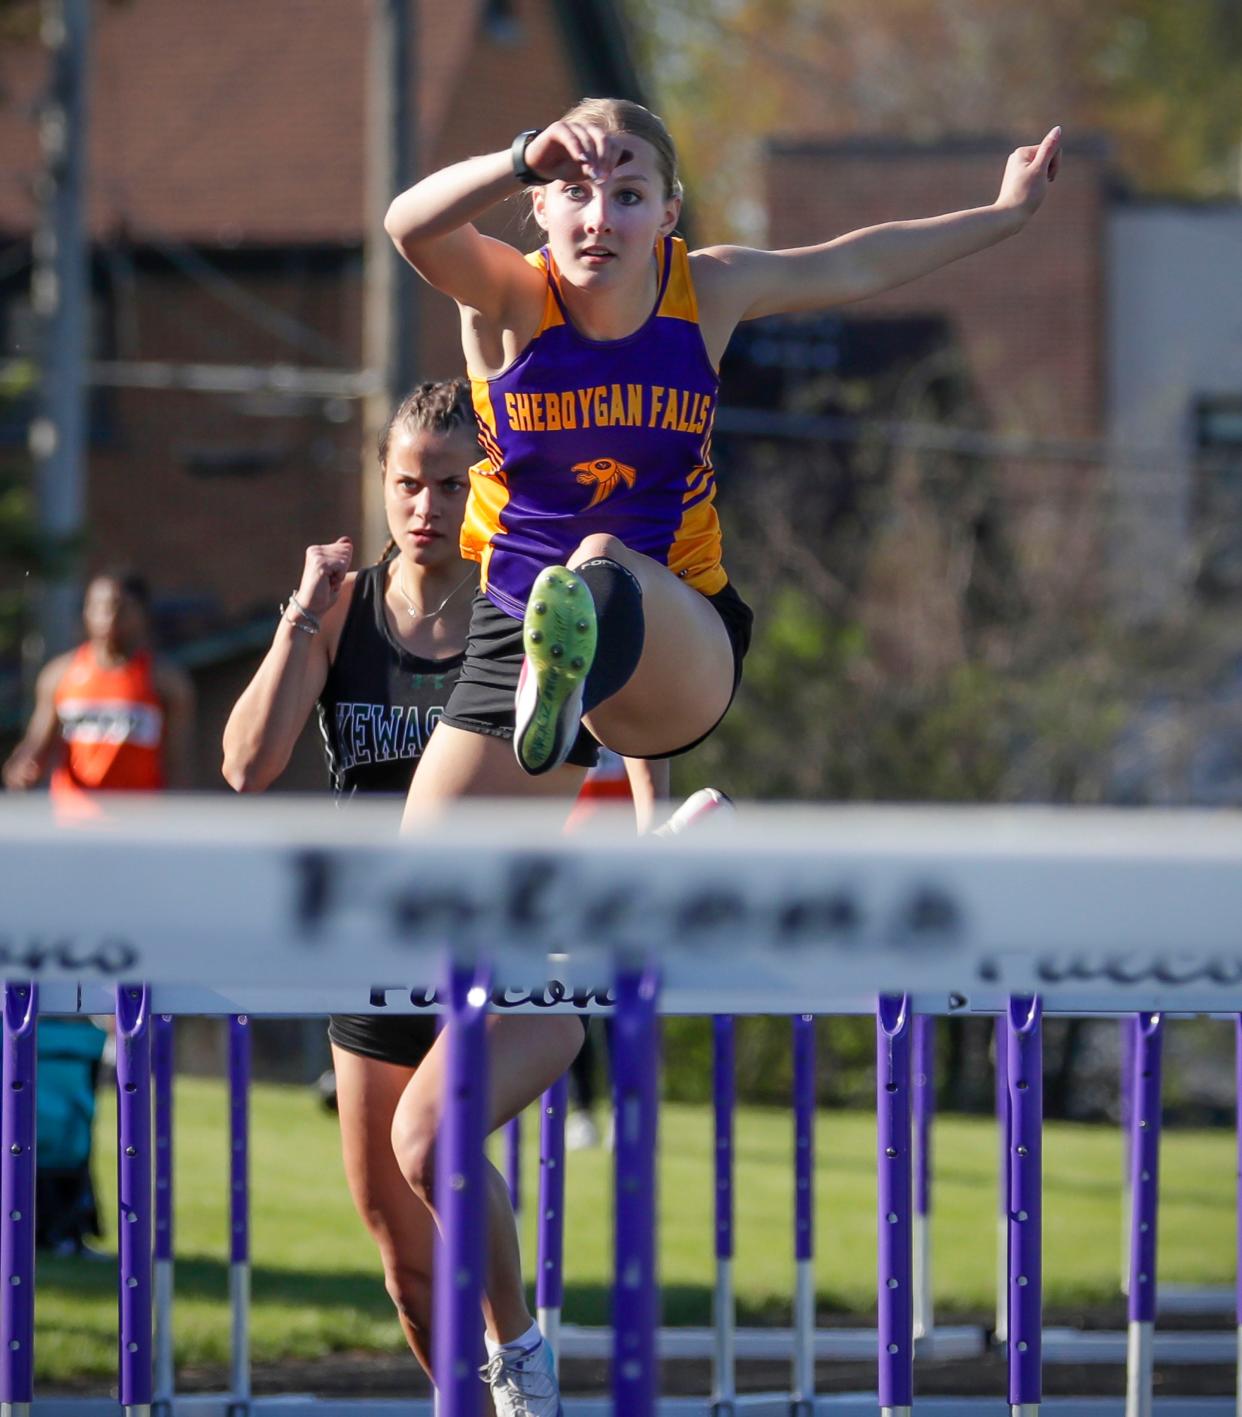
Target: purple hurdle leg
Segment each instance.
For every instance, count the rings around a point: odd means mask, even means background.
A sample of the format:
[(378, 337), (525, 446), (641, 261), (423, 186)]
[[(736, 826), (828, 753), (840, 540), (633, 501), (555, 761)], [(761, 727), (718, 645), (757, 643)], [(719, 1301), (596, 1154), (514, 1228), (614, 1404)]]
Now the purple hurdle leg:
[(452, 962), (447, 975), (448, 1043), (444, 1106), (437, 1139), (435, 1191), (443, 1232), (434, 1277), (436, 1325), (433, 1342), (439, 1417), (478, 1417), (482, 1388), (475, 1370), (480, 1340), (480, 1305), (485, 1268), (486, 1192), (484, 1144), (487, 1130), (489, 1093), (485, 1023), (489, 994), (486, 982), (471, 965)]
[(814, 1278), (814, 1189), (815, 1036), (813, 1015), (795, 1016), (793, 1023), (795, 1148), (795, 1260), (796, 1267), (795, 1320), (791, 1417), (810, 1417), (814, 1410), (815, 1287)]
[(1237, 1175), (1237, 1187), (1236, 1268), (1235, 1272), (1236, 1292), (1236, 1318), (1238, 1337), (1237, 1377), (1236, 1384), (1238, 1413), (1242, 1415), (1242, 1014), (1235, 1016), (1235, 1055)]
[(126, 1414), (147, 1413), (153, 1398), (152, 1335), (152, 1182), (150, 994), (147, 986), (123, 984), (116, 987), (116, 1076), (118, 1107), (118, 1173), (120, 1352), (119, 1400)]
[(520, 1234), (520, 1222), (522, 1203), (521, 1170), (521, 1147), (522, 1133), (521, 1118), (520, 1114), (511, 1119), (505, 1128), (505, 1175), (511, 1204)]
[(1008, 1086), (1008, 1020), (1003, 1016), (996, 1019), (994, 1027), (994, 1066), (995, 1108), (998, 1130), (997, 1232), (996, 1239), (996, 1312), (993, 1337), (997, 1344), (1006, 1344), (1008, 1340), (1008, 1211), (1010, 1162), (1010, 1106)]
[(1131, 1152), (1131, 1234), (1126, 1417), (1151, 1417), (1153, 1396), (1153, 1354), (1157, 1288), (1156, 1279), (1159, 1145), (1161, 1120), (1162, 1016), (1158, 1013), (1140, 1013), (1136, 1021)]
[(33, 1367), (35, 1272), (36, 1068), (37, 988), (33, 983), (4, 983), (2, 1081), (3, 1097), (0, 1109), (0, 1207), (0, 1409), (6, 1417), (28, 1417), (33, 1396)]
[(1009, 1195), (1008, 1206), (1009, 1350), (1009, 1399), (1012, 1417), (1036, 1417), (1042, 1395), (1042, 1007), (1039, 998), (1010, 998), (1007, 1016), (1007, 1069), (1010, 1119)]
[(913, 1075), (914, 1152), (915, 1165), (914, 1178), (915, 1199), (913, 1223), (913, 1331), (916, 1339), (930, 1337), (934, 1327), (931, 1269), (931, 1140), (935, 1101), (934, 1061), (935, 1041), (935, 1018), (919, 1014), (913, 1021), (914, 1070)]
[(152, 1053), (154, 1104), (155, 1169), (155, 1362), (154, 1399), (157, 1406), (167, 1409), (173, 1398), (175, 1383), (172, 1320), (173, 1286), (173, 1091), (174, 1055), (173, 1021), (171, 1015), (161, 1014), (153, 1018)]
[(1119, 1098), (1122, 1141), (1122, 1189), (1120, 1255), (1120, 1288), (1123, 1295), (1128, 1296), (1130, 1276), (1131, 1164), (1131, 1137), (1137, 1019), (1127, 1016), (1119, 1021), (1120, 1047)]
[(878, 1395), (882, 1417), (909, 1417), (913, 1400), (911, 1089), (911, 1019), (907, 996), (880, 996), (877, 1012), (878, 1325)]
[(230, 1145), (229, 1188), (230, 1206), (231, 1411), (247, 1411), (250, 1404), (249, 1312), (250, 1308), (249, 1187), (249, 1095), (251, 1072), (251, 1033), (247, 1015), (236, 1015), (229, 1019), (229, 1089)]
[(540, 1160), (536, 1297), (537, 1322), (555, 1357), (559, 1360), (560, 1321), (563, 1303), (563, 1272), (565, 1141), (564, 1129), (568, 1098), (568, 1078), (563, 1074), (543, 1095), (541, 1103)]
[(629, 1417), (655, 1417), (657, 1384), (656, 1329), (658, 1314), (656, 1258), (656, 1160), (658, 1100), (658, 1027), (656, 1015), (657, 982), (654, 972), (625, 966), (617, 976), (614, 1032), (615, 1156), (614, 1362), (613, 1367), (614, 1410)]
[(733, 1280), (733, 1152), (735, 1089), (735, 1053), (734, 1020), (728, 1014), (713, 1017), (713, 1085), (715, 1136), (715, 1248), (716, 1266), (713, 1317), (715, 1340), (713, 1363), (712, 1417), (732, 1417), (736, 1397), (735, 1334), (736, 1325)]

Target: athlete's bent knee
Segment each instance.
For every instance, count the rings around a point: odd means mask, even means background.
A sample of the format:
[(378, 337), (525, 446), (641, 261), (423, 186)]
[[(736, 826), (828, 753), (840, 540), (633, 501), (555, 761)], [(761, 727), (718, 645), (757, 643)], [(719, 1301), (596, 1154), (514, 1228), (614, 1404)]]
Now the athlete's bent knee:
[(590, 592), (597, 616), (597, 650), (584, 687), (582, 705), (585, 713), (613, 696), (630, 680), (640, 661), (645, 639), (645, 624), (642, 587), (636, 576), (625, 565), (610, 557), (601, 555), (580, 562), (574, 571)]
[(404, 1123), (394, 1120), (391, 1137), (394, 1155), (402, 1175), (414, 1193), (427, 1202), (431, 1200), (435, 1184), (436, 1152), (434, 1128), (418, 1123)]

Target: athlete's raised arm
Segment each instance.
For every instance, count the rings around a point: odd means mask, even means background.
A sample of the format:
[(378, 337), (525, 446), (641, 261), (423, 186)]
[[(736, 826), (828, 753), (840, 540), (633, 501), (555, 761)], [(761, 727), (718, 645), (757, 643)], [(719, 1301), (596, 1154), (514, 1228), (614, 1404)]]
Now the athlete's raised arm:
[(768, 315), (823, 309), (891, 289), (1018, 233), (1038, 208), (1059, 168), (1061, 128), (1055, 127), (1038, 146), (1017, 148), (1009, 157), (998, 196), (991, 205), (924, 219), (889, 223), (854, 231), (820, 245), (782, 251), (763, 251), (737, 247), (713, 247), (694, 253), (694, 271), (709, 349), (719, 354), (735, 323)]
[[(540, 296), (544, 282), (514, 247), (481, 234), (471, 223), (491, 206), (520, 192), (525, 184), (607, 176), (623, 156), (622, 135), (609, 134), (589, 124), (560, 121), (533, 135), (516, 156), (512, 148), (471, 158), (434, 172), (392, 200), (385, 218), (385, 230), (408, 261), (433, 286), (494, 321), (503, 319), (516, 293), (524, 288)], [(518, 177), (518, 166), (523, 159), (531, 178), (525, 183)]]
[(223, 735), (223, 776), (239, 792), (261, 791), (269, 787), (286, 767), (299, 736), (325, 684), (348, 602), (342, 595), (354, 549), (348, 537), (328, 545), (308, 547), (300, 586), (286, 605), (267, 654), (230, 713)]

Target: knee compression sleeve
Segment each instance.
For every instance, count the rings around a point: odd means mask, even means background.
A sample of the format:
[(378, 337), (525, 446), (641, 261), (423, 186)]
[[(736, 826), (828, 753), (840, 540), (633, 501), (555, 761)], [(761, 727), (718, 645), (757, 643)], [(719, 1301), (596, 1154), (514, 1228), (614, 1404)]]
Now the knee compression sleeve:
[(604, 556), (585, 561), (573, 569), (590, 590), (596, 610), (598, 631), (596, 656), (584, 687), (583, 711), (587, 712), (620, 690), (632, 675), (640, 660), (644, 641), (644, 621), (641, 586), (633, 573), (616, 561)]

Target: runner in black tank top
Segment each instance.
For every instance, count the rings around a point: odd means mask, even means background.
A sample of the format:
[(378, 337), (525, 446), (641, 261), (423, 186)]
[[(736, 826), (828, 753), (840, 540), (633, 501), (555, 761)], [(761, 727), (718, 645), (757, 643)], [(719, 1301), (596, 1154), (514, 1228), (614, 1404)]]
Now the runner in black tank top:
[(411, 776), (459, 673), (464, 653), (429, 659), (411, 653), (394, 637), (385, 613), (384, 594), (390, 561), (360, 570), (355, 579), (352, 598), (327, 680), (316, 707), (332, 787), (338, 799), (358, 794), (407, 794)]

